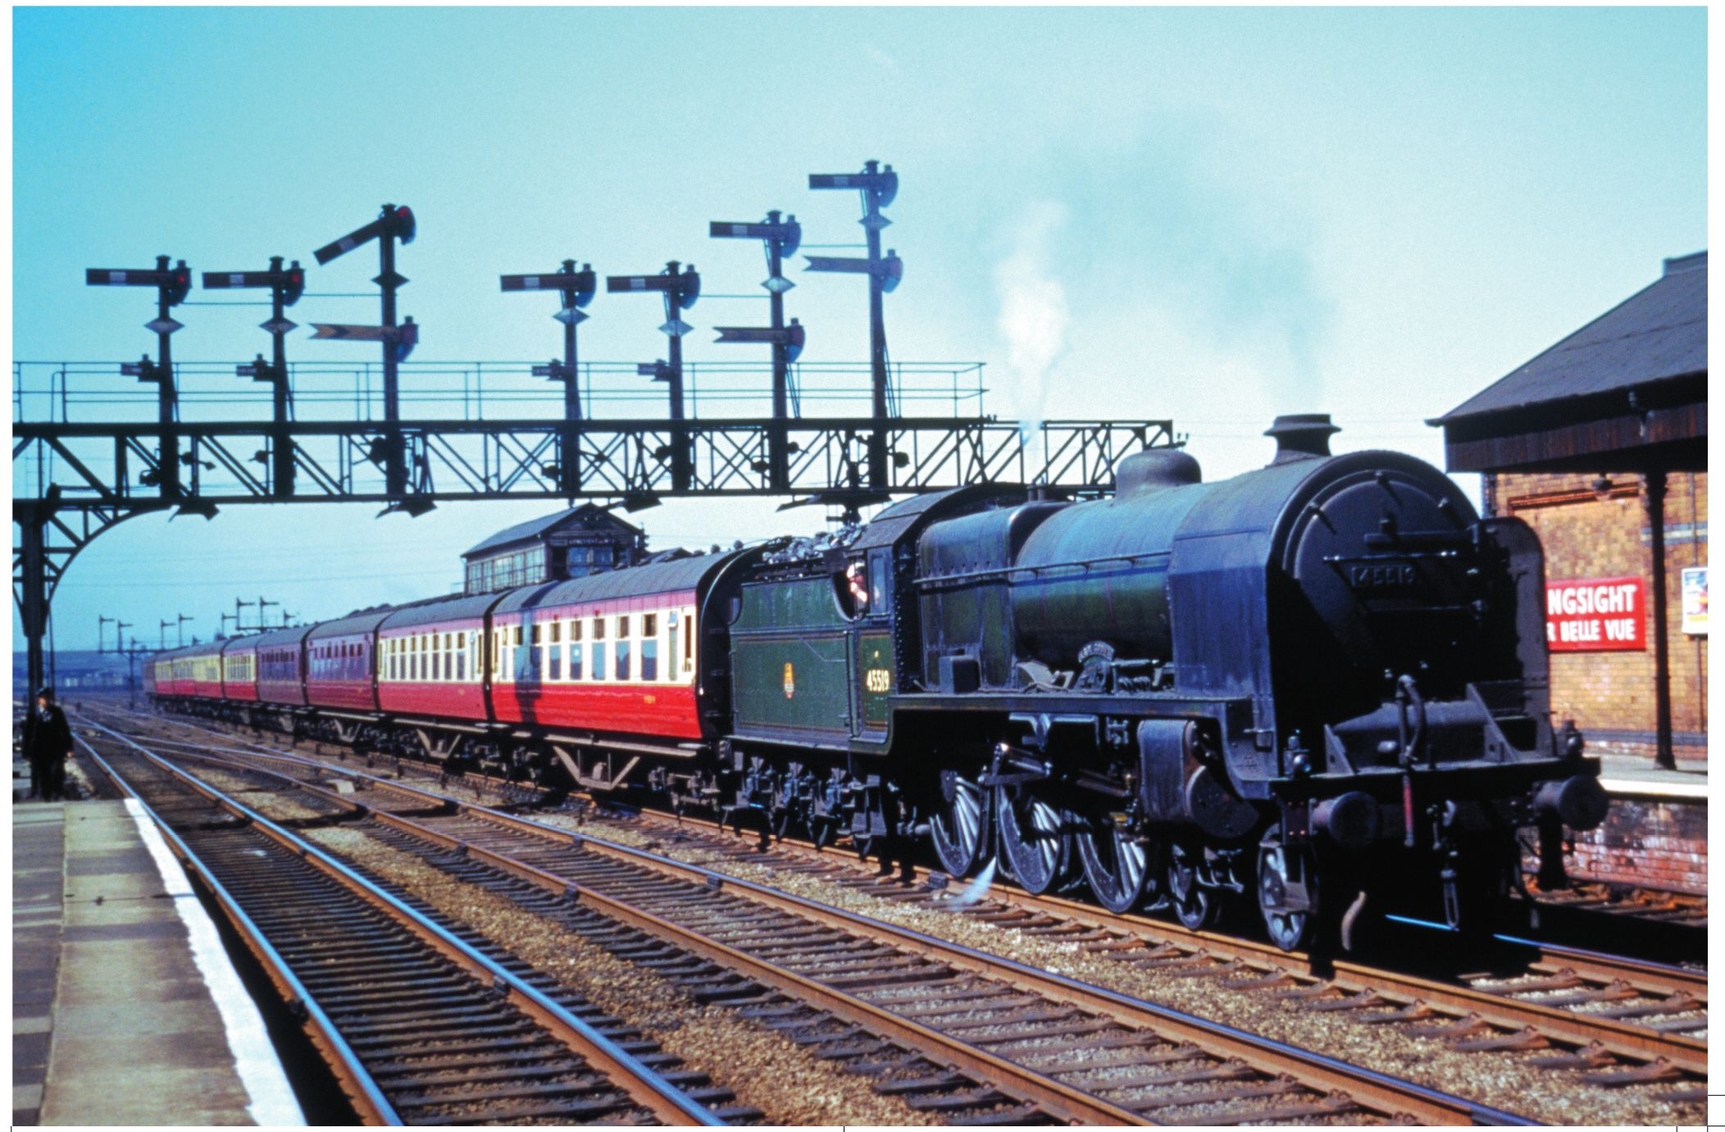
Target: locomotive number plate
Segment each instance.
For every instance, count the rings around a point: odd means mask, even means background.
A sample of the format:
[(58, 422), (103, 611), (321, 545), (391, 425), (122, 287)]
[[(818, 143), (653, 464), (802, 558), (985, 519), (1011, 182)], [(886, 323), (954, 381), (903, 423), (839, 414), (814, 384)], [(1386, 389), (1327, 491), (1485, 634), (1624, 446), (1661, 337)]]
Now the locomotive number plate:
[(885, 693), (891, 690), (891, 670), (886, 668), (871, 668), (865, 672), (865, 689), (871, 693)]
[(1404, 560), (1354, 559), (1333, 562), (1351, 589), (1365, 593), (1403, 593), (1421, 588), (1421, 573), (1415, 564)]

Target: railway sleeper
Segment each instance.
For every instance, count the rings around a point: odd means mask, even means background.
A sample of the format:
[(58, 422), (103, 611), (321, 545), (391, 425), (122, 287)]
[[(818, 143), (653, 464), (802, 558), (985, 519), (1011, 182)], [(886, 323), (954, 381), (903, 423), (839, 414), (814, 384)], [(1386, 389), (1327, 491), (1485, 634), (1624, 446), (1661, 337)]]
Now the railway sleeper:
[(564, 1081), (532, 1083), (500, 1083), (492, 1086), (476, 1083), (470, 1087), (460, 1086), (446, 1089), (418, 1092), (406, 1092), (392, 1096), (390, 1101), (399, 1109), (427, 1108), (502, 1100), (516, 1100), (534, 1097), (616, 1095), (617, 1089), (607, 1078), (590, 1072), (585, 1065), (572, 1062), (562, 1070), (562, 1075), (581, 1074)]
[(884, 1096), (939, 1092), (946, 1090), (976, 1087), (976, 1082), (965, 1075), (953, 1072), (945, 1072), (929, 1076), (879, 1081), (871, 1084), (871, 1091)]
[(460, 1106), (458, 1111), (447, 1113), (417, 1113), (413, 1123), (438, 1125), (475, 1123), (477, 1119), (500, 1124), (519, 1124), (531, 1119), (548, 1118), (593, 1118), (635, 1108), (633, 1102), (621, 1094), (616, 1094), (612, 1098), (579, 1102), (567, 1102), (510, 1106), (476, 1115), (465, 1105)]
[(834, 1046), (825, 1046), (815, 1049), (814, 1056), (817, 1060), (830, 1061), (844, 1061), (873, 1055), (896, 1048), (892, 1043), (877, 1039), (867, 1039), (862, 1041)]
[(1498, 1036), (1483, 1037), (1450, 1042), (1452, 1048), (1464, 1052), (1495, 1052), (1545, 1049), (1550, 1047), (1550, 1041), (1529, 1026)]
[(1589, 1013), (1595, 1016), (1621, 1020), (1687, 1012), (1705, 1009), (1705, 1005), (1688, 993), (1680, 991), (1665, 998), (1643, 1003), (1603, 1009)]
[(1076, 1009), (1055, 1006), (1043, 1009), (1014, 1013), (1005, 1018), (997, 1017), (968, 1022), (947, 1022), (941, 1024), (940, 1029), (948, 1034), (963, 1034), (976, 1031), (993, 1029), (1003, 1025), (1024, 1026), (1045, 1022), (1063, 1022), (1080, 1017), (1088, 1017)]
[(1615, 980), (1605, 986), (1592, 988), (1531, 1000), (1539, 1005), (1551, 1007), (1560, 1007), (1610, 1001), (1625, 1001), (1642, 997), (1639, 990), (1620, 980)]
[(444, 1048), (446, 1044), (461, 1047), (468, 1042), (480, 1043), (470, 1048), (483, 1048), (485, 1039), (507, 1039), (524, 1037), (533, 1034), (536, 1028), (522, 1017), (514, 1020), (486, 1026), (462, 1026), (453, 1028), (459, 1036), (414, 1038), (398, 1034), (352, 1035), (346, 1037), (347, 1044), (358, 1052), (363, 1049), (390, 1050), (398, 1057), (419, 1048), (429, 1052), (436, 1048)]
[[(1172, 1073), (1143, 1075), (1139, 1080), (1126, 1087), (1137, 1089), (1157, 1089), (1203, 1082), (1244, 1080), (1262, 1077), (1261, 1072), (1235, 1060), (1199, 1066)], [(1104, 1082), (1096, 1088), (1115, 1092), (1112, 1082)], [(1176, 1099), (1173, 1103), (1192, 1103)], [(1139, 1107), (1136, 1101), (1130, 1107)]]
[(954, 1115), (949, 1114), (945, 1119), (945, 1123), (952, 1126), (1011, 1126), (1031, 1124), (1044, 1125), (1055, 1123), (1048, 1115), (1033, 1105), (1021, 1104), (1007, 1108), (983, 1113)]
[(1636, 1085), (1664, 1082), (1681, 1079), (1683, 1074), (1663, 1056), (1642, 1065), (1626, 1068), (1583, 1073), (1579, 1079), (1582, 1083), (1605, 1088), (1621, 1088)]
[(762, 989), (759, 985), (748, 982), (738, 982), (733, 984), (728, 984), (692, 990), (690, 995), (700, 1004), (723, 1004), (758, 997)]
[(1259, 1108), (1255, 1106), (1237, 1107), (1213, 1114), (1205, 1113), (1202, 1121), (1207, 1124), (1231, 1126), (1249, 1123), (1267, 1123), (1317, 1117), (1333, 1117), (1358, 1111), (1358, 1105), (1345, 1092), (1327, 1095), (1311, 1103), (1282, 1105), (1268, 1108)]
[[(1208, 1056), (1200, 1047), (1186, 1043), (1172, 1044), (1151, 1033), (1121, 1030), (1117, 1033), (1091, 1039), (1085, 1045), (1087, 1060), (1083, 1066), (1072, 1066), (1066, 1063), (1066, 1049), (1040, 1050), (1026, 1050), (1014, 1056), (1013, 1061), (1030, 1068), (1061, 1073), (1087, 1071), (1092, 1069), (1126, 1067), (1170, 1061), (1188, 1060)], [(1096, 1056), (1103, 1053), (1121, 1054), (1118, 1061), (1101, 1061)]]
[(438, 1071), (413, 1075), (402, 1073), (386, 1077), (389, 1090), (416, 1091), (443, 1086), (517, 1079), (532, 1079), (569, 1072), (569, 1063), (567, 1057), (554, 1062), (544, 1057), (536, 1057), (533, 1064), (510, 1064), (521, 1058), (470, 1059), (469, 1064), (459, 1067), (447, 1067)]
[(920, 1021), (943, 1018), (957, 1017), (981, 1012), (1019, 1009), (1035, 1005), (1044, 1001), (1040, 996), (1030, 995), (1013, 996), (994, 995), (967, 1000), (955, 1001), (944, 999), (926, 1004), (905, 1006), (893, 1010), (899, 1016)]
[(487, 1062), (495, 1058), (513, 1055), (541, 1057), (566, 1057), (569, 1053), (564, 1045), (550, 1038), (541, 1030), (522, 1026), (512, 1035), (445, 1040), (421, 1049), (405, 1048), (396, 1052), (377, 1055), (377, 1063), (392, 1073), (403, 1067), (424, 1066), (431, 1063), (468, 1064), (475, 1057)]
[(1618, 1059), (1604, 1049), (1603, 1044), (1596, 1040), (1576, 1050), (1532, 1059), (1527, 1063), (1539, 1068), (1556, 1070), (1575, 1069), (1599, 1069), (1620, 1064)]
[(1010, 1029), (1003, 1033), (975, 1037), (970, 1044), (982, 1046), (996, 1046), (1031, 1041), (1041, 1041), (1056, 1038), (1070, 1038), (1119, 1028), (1118, 1023), (1108, 1020), (1086, 1019), (1047, 1029), (1028, 1027)]
[(924, 1096), (915, 1094), (904, 1097), (904, 1103), (913, 1110), (931, 1112), (946, 1112), (1010, 1104), (1014, 1099), (993, 1088), (983, 1087), (973, 1087), (965, 1091)]

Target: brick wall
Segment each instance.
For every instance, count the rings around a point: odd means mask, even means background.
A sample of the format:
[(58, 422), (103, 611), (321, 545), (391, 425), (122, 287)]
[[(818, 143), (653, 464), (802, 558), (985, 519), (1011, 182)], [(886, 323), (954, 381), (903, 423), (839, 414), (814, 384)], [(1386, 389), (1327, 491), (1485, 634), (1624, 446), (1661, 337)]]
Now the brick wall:
[[(1536, 530), (1545, 549), (1548, 580), (1638, 575), (1651, 581), (1651, 557), (1643, 482), (1639, 476), (1616, 475), (1601, 493), (1593, 475), (1507, 474), (1487, 477), (1487, 503), (1496, 513), (1520, 517)], [(1552, 707), (1555, 721), (1573, 717), (1588, 736), (1590, 752), (1652, 756), (1655, 725), (1653, 633), (1649, 623), (1645, 652), (1556, 653), (1552, 655)], [(1665, 509), (1668, 627), (1672, 721), (1677, 756), (1684, 758), (1706, 757), (1706, 640), (1681, 633), (1681, 568), (1707, 564), (1707, 475), (1700, 473), (1669, 475)]]
[(1707, 891), (1707, 807), (1705, 803), (1657, 802), (1615, 798), (1605, 822), (1596, 830), (1576, 835), (1573, 854), (1566, 855), (1566, 865), (1573, 876), (1703, 894)]

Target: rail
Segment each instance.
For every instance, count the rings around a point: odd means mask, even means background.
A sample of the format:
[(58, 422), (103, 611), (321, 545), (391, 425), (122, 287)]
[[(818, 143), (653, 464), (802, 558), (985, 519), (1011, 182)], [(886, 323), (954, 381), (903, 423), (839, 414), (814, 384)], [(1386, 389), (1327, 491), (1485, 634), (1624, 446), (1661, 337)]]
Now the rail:
[[(1406, 1115), (1425, 1123), (1529, 1124), (1527, 1118), (1166, 1007), (867, 917), (646, 851), (583, 834), (576, 839), (593, 850), (696, 885), (743, 893), (749, 901), (786, 912), (817, 925), (882, 939), (958, 971), (1003, 982), (1118, 1022), (1152, 1029), (1166, 1040), (1196, 1046), (1220, 1061), (1241, 1063), (1271, 1077), (1287, 1073), (1313, 1088), (1344, 1092), (1362, 1106), (1385, 1115)], [(570, 878), (536, 868), (474, 842), (429, 830), (421, 821), (390, 814), (378, 806), (299, 782), (299, 787), (333, 802), (365, 810), (370, 818), (489, 862), (508, 873), (552, 891), (570, 892)], [(343, 768), (343, 775), (366, 781), (368, 789), (454, 809), (456, 814), (567, 846), (572, 834), (538, 822), (458, 802), (433, 792)], [(601, 903), (625, 920), (729, 962), (748, 960), (663, 921), (581, 885), (575, 897)], [(1077, 1114), (1071, 1098), (1051, 1097), (1020, 1075), (1002, 1080), (1001, 1069), (955, 1049), (961, 1064), (1010, 1090), (1023, 1090), (1056, 1115), (1066, 1111), (1083, 1120), (1104, 1118)], [(272, 759), (314, 766), (319, 764), (296, 756), (270, 755)], [(855, 1008), (827, 990), (835, 1010)], [(751, 976), (770, 977), (756, 962), (749, 962)], [(877, 1007), (859, 1004), (870, 1013), (870, 1027), (878, 1023)], [(906, 1037), (928, 1038), (917, 1029), (899, 1031)], [(1117, 1109), (1104, 1115), (1113, 1123), (1124, 1119)]]
[(418, 936), (455, 965), (488, 982), (501, 993), (503, 1000), (543, 1025), (618, 1085), (636, 1104), (665, 1124), (711, 1126), (724, 1123), (627, 1051), (511, 971), (311, 843), (163, 759), (121, 733), (93, 721), (85, 722), (132, 749), (139, 755), (305, 861)]

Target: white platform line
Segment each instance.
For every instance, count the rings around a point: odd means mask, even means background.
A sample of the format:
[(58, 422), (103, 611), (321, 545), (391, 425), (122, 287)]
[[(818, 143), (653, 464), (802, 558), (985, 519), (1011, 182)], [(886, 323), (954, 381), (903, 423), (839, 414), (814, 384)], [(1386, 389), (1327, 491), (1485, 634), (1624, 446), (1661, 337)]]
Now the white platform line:
[(128, 798), (124, 801), (155, 863), (163, 883), (188, 933), (194, 958), (222, 1018), (238, 1075), (252, 1101), (247, 1110), (259, 1126), (305, 1125), (305, 1119), (256, 1006), (234, 970), (216, 928), (196, 897), (186, 873), (136, 799)]

